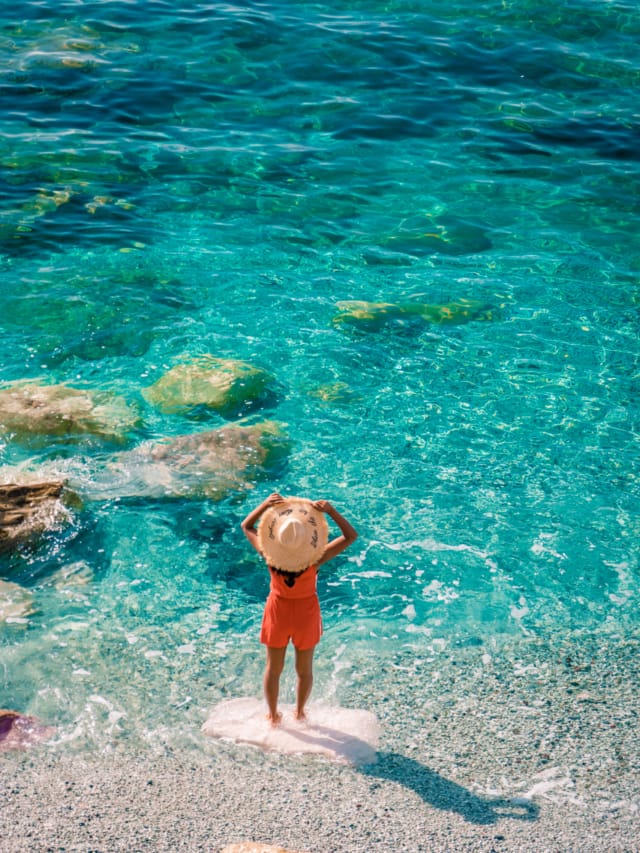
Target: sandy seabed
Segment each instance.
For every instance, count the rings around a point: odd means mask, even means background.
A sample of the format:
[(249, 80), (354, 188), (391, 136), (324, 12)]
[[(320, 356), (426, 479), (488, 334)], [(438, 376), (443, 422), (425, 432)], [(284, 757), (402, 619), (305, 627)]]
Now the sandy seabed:
[[(384, 664), (378, 681), (354, 687), (354, 697), (376, 714), (382, 727), (377, 763), (358, 767), (334, 763), (317, 756), (291, 756), (198, 736), (188, 749), (166, 742), (135, 752), (124, 743), (109, 744), (107, 749), (82, 751), (69, 744), (42, 744), (27, 751), (0, 753), (4, 784), (0, 790), (0, 853), (180, 851), (219, 851), (229, 843), (252, 840), (310, 853), (371, 853), (465, 851), (524, 853), (616, 853), (640, 851), (640, 747), (638, 709), (639, 639), (583, 636), (578, 643), (530, 641), (491, 657), (472, 649), (439, 658), (439, 687), (427, 689), (417, 681), (419, 663), (405, 653)], [(202, 723), (201, 709), (195, 708), (187, 722)]]

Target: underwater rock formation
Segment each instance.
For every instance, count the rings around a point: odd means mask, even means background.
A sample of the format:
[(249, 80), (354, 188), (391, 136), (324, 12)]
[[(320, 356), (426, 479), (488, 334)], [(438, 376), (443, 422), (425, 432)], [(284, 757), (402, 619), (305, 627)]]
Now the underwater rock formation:
[(55, 727), (44, 725), (35, 717), (21, 714), (15, 711), (0, 708), (0, 751), (12, 749), (23, 749), (36, 743), (50, 739), (55, 732)]
[[(0, 552), (11, 550), (20, 544), (35, 539), (43, 533), (69, 520), (70, 516), (69, 511), (63, 499), (63, 482), (32, 482), (30, 483), (10, 483), (0, 484)], [(65, 495), (67, 499), (77, 500), (75, 496)]]
[(477, 254), (491, 249), (492, 244), (486, 227), (480, 223), (465, 220), (446, 212), (441, 212), (433, 215), (415, 215), (404, 218), (402, 223), (390, 234), (369, 241), (363, 252), (363, 260), (370, 265), (405, 265), (413, 259), (431, 257), (436, 255), (460, 256)]
[(310, 396), (326, 404), (347, 404), (360, 400), (360, 396), (350, 388), (348, 384), (342, 381), (337, 381), (330, 383), (325, 383), (312, 388), (307, 391)]
[(98, 57), (105, 53), (107, 48), (98, 31), (89, 26), (71, 22), (60, 25), (54, 20), (23, 21), (13, 30), (9, 29), (11, 36), (11, 50), (7, 52), (8, 66), (12, 72), (25, 75), (34, 70), (42, 68), (58, 70), (67, 68), (84, 69), (93, 69), (99, 61)]
[(44, 189), (39, 190), (31, 199), (21, 205), (9, 216), (4, 217), (0, 227), (0, 241), (22, 237), (31, 230), (38, 219), (49, 215), (62, 205), (68, 203), (71, 197), (70, 189), (55, 188), (50, 190)]
[[(291, 446), (281, 426), (272, 420), (251, 424), (240, 422), (212, 430), (177, 436), (171, 439), (144, 442), (134, 449), (110, 455), (88, 469), (85, 459), (66, 459), (62, 464), (55, 463), (60, 482), (12, 482), (0, 486), (0, 552), (10, 550), (72, 520), (71, 510), (81, 507), (82, 503), (123, 498), (181, 498), (218, 500), (233, 492), (252, 488), (255, 482), (285, 460)], [(82, 584), (87, 568), (76, 564), (69, 567), (69, 585)], [(14, 470), (9, 477), (13, 480), (20, 478), (21, 473)], [(61, 585), (67, 587), (67, 579), (60, 578)], [(38, 473), (34, 471), (27, 476), (34, 478)]]
[(344, 301), (336, 304), (340, 311), (333, 319), (333, 324), (339, 327), (344, 325), (356, 327), (364, 330), (377, 331), (391, 322), (416, 319), (432, 324), (447, 325), (463, 324), (475, 320), (493, 320), (495, 310), (483, 302), (469, 299), (462, 299), (443, 304), (433, 304), (412, 302), (402, 303), (381, 303), (362, 301)]
[(143, 391), (144, 397), (151, 403), (164, 413), (185, 413), (198, 407), (210, 409), (223, 413), (236, 409), (244, 403), (261, 398), (272, 381), (272, 376), (265, 371), (242, 361), (205, 356), (177, 365), (172, 368), (151, 386)]
[(140, 423), (139, 413), (121, 397), (103, 393), (76, 389), (63, 384), (44, 385), (35, 379), (9, 383), (0, 387), (0, 435), (11, 434), (14, 439), (21, 441), (38, 436), (65, 436), (72, 437), (85, 434), (97, 435), (114, 440), (123, 440), (127, 432)]
[(435, 254), (442, 254), (455, 256), (480, 253), (491, 248), (491, 242), (484, 230), (471, 224), (445, 218), (439, 223), (433, 223), (427, 231), (418, 230), (414, 232), (399, 233), (392, 236), (383, 244), (386, 248), (398, 253), (419, 257)]
[(68, 594), (81, 591), (93, 581), (94, 577), (94, 572), (90, 565), (84, 560), (80, 560), (63, 566), (52, 573), (48, 578), (47, 582), (52, 585), (58, 590), (63, 591)]
[(95, 487), (94, 499), (109, 497), (176, 497), (220, 499), (232, 492), (251, 488), (256, 477), (283, 459), (288, 451), (288, 442), (277, 422), (266, 421), (252, 425), (234, 424), (214, 430), (184, 435), (162, 442), (148, 442), (131, 451), (120, 454), (113, 459)]
[(23, 621), (36, 612), (33, 599), (31, 592), (18, 584), (0, 579), (0, 625), (4, 622)]

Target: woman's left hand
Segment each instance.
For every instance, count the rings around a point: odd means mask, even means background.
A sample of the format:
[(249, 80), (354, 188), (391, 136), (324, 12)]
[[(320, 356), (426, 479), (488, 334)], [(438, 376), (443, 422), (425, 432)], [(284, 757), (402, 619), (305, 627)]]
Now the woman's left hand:
[(264, 507), (273, 505), (284, 501), (284, 499), (279, 493), (275, 492), (267, 497), (263, 503)]

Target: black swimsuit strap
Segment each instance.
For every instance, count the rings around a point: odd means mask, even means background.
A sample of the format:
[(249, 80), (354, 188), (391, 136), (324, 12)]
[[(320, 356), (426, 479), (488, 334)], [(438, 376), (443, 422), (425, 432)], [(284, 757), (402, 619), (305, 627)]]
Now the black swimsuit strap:
[(287, 587), (291, 588), (295, 585), (296, 579), (306, 572), (309, 567), (307, 567), (300, 572), (296, 572), (296, 573), (283, 570), (270, 566), (269, 565), (269, 570), (283, 577), (284, 578), (284, 582)]

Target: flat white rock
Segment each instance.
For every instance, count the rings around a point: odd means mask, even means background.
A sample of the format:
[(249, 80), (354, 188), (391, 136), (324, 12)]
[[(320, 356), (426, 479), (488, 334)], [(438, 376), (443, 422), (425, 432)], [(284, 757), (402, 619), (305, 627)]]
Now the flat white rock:
[(307, 718), (304, 722), (294, 719), (294, 706), (281, 706), (282, 718), (280, 725), (272, 726), (266, 718), (265, 701), (249, 697), (226, 700), (214, 707), (202, 728), (203, 733), (208, 736), (256, 746), (266, 751), (275, 751), (288, 754), (316, 754), (340, 763), (356, 765), (375, 763), (379, 738), (379, 724), (375, 715), (368, 711), (324, 705), (311, 705), (307, 710)]

